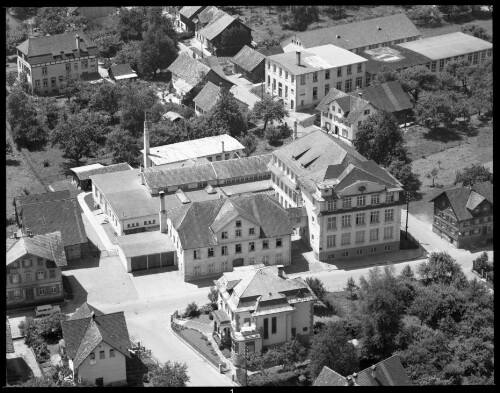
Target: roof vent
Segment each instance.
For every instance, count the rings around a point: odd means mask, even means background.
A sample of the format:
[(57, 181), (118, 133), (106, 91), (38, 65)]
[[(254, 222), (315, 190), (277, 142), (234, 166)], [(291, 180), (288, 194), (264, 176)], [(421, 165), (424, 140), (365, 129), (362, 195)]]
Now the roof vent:
[(336, 35), (336, 38), (339, 39), (342, 37), (340, 35)]
[(315, 158), (305, 164), (302, 164), (302, 166), (305, 170), (307, 168), (319, 158), (317, 157), (315, 157)]
[(379, 30), (381, 30), (383, 29), (379, 26), (378, 25), (377, 30), (381, 31)]
[(182, 189), (178, 189), (175, 193), (178, 198), (181, 202), (183, 204), (191, 203), (191, 202), (187, 196), (185, 194)]

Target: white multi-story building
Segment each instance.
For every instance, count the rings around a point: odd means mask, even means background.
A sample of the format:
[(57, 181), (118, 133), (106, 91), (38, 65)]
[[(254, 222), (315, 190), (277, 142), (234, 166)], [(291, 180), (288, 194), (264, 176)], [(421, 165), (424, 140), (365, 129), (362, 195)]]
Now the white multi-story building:
[(305, 240), (312, 248), (316, 256), (320, 261), (343, 259), (369, 254), (399, 249), (401, 204), (405, 204), (402, 197), (403, 190), (402, 185), (382, 167), (360, 155), (354, 148), (338, 139), (319, 130), (304, 136), (273, 152), (273, 158), (269, 165), (276, 195), (284, 208), (302, 206), (306, 208), (308, 219), (308, 229)]
[(283, 53), (267, 57), (265, 70), (266, 92), (283, 100), (286, 107), (291, 110), (302, 110), (317, 104), (333, 87), (347, 92), (354, 90), (356, 86), (362, 87), (364, 82), (366, 59), (351, 52), (334, 45), (329, 44), (300, 51)]

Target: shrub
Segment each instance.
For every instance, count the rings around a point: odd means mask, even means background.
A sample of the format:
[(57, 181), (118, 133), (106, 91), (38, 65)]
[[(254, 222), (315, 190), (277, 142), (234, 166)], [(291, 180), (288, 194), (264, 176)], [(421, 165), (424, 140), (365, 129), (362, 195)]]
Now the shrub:
[(189, 39), (194, 37), (194, 32), (192, 31), (184, 31), (178, 35), (178, 40), (181, 41)]
[(323, 283), (320, 279), (316, 278), (308, 277), (305, 281), (307, 285), (308, 285), (319, 300), (323, 301), (324, 301), (325, 305), (326, 305), (326, 301), (323, 300), (325, 296), (327, 291)]
[(243, 152), (244, 152), (246, 156), (250, 156), (257, 148), (257, 146), (258, 142), (256, 137), (253, 134), (249, 133), (240, 139), (240, 143), (244, 146)]
[(45, 167), (49, 167), (50, 165), (50, 163), (46, 158), (43, 162), (43, 166)]
[(273, 145), (277, 143), (281, 138), (281, 130), (273, 126), (269, 126), (266, 130), (265, 133), (265, 137), (269, 143), (269, 144)]
[(188, 317), (195, 317), (199, 315), (200, 314), (200, 310), (198, 308), (197, 304), (194, 302), (191, 303), (187, 305), (184, 315)]
[(281, 139), (285, 139), (291, 136), (292, 134), (292, 130), (288, 125), (287, 123), (284, 123), (280, 125), (279, 124), (278, 128), (280, 131), (281, 135)]
[(314, 323), (313, 328), (313, 333), (316, 334), (326, 326), (325, 323), (321, 322), (322, 321), (318, 321)]

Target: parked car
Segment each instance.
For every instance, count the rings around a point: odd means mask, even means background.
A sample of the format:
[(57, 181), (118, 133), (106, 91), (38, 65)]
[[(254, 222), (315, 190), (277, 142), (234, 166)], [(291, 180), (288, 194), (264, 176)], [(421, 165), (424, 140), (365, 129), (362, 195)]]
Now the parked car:
[(59, 306), (46, 305), (36, 306), (35, 313), (36, 317), (44, 316), (47, 315), (51, 315), (57, 312), (60, 312), (61, 310)]

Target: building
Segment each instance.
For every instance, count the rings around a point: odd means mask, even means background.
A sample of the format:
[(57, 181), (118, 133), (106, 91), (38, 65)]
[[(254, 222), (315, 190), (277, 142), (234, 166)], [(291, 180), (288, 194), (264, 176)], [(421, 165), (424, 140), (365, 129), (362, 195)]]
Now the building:
[(256, 51), (262, 54), (266, 57), (278, 54), (285, 53), (280, 45), (271, 46), (267, 45), (266, 46), (259, 48), (256, 49)]
[[(203, 88), (193, 100), (195, 107), (195, 113), (198, 115), (202, 115), (207, 113), (214, 107), (218, 100), (221, 92), (221, 88), (215, 85), (211, 82), (207, 82)], [(247, 114), (249, 111), (249, 106), (245, 103), (233, 96), (233, 98), (238, 105), (239, 109), (243, 114)]]
[(493, 185), (489, 182), (482, 182), (469, 187), (460, 187), (451, 189), (443, 192), (430, 200), (434, 205), (433, 231), (458, 248), (463, 248), (486, 242), (493, 239)]
[(353, 91), (356, 86), (362, 86), (365, 75), (365, 64), (367, 60), (360, 56), (334, 45), (330, 44), (307, 49), (307, 51), (288, 52), (267, 57), (265, 70), (266, 76), (266, 93), (284, 100), (284, 104), (288, 109), (297, 111), (316, 106), (327, 94), (333, 88), (347, 92)]
[(99, 386), (121, 386), (127, 384), (126, 365), (126, 358), (132, 358), (129, 352), (130, 342), (126, 321), (123, 312), (117, 312), (109, 314), (105, 314), (85, 302), (75, 313), (66, 320), (61, 322), (63, 340), (62, 351), (67, 355), (69, 368), (72, 372), (74, 381), (86, 381)]
[(133, 80), (138, 77), (137, 73), (131, 68), (130, 64), (119, 64), (117, 65), (111, 65), (108, 69), (108, 74), (110, 79), (114, 81)]
[(249, 270), (241, 270), (229, 273), (223, 273), (222, 277), (215, 282), (218, 292), (218, 310), (214, 312), (214, 330), (223, 342), (231, 341), (231, 359), (235, 365), (242, 365), (245, 352), (252, 353), (260, 353), (263, 347), (282, 344), (295, 338), (307, 337), (313, 332), (313, 306), (317, 298), (305, 282), (300, 278), (288, 279), (282, 265), (278, 265)]
[(396, 14), (387, 16), (359, 21), (320, 29), (298, 32), (287, 38), (280, 43), (285, 52), (293, 52), (323, 45), (332, 44), (355, 53), (360, 53), (367, 49), (372, 49), (420, 39), (421, 35), (418, 30), (405, 14)]
[(165, 195), (160, 193), (161, 208), (160, 215), (160, 231), (168, 234), (176, 248), (179, 269), (185, 281), (196, 280), (217, 275), (223, 272), (232, 271), (234, 267), (258, 264), (287, 265), (291, 264), (291, 239), (292, 227), (287, 213), (274, 198), (262, 194), (238, 196), (230, 198), (191, 202), (187, 200), (179, 207), (167, 212), (165, 204)]
[(180, 10), (183, 6), (163, 6), (165, 12), (167, 17), (170, 17), (174, 25), (178, 30), (178, 31), (182, 31), (182, 29), (180, 25)]
[(181, 120), (185, 120), (185, 118), (183, 116), (176, 112), (172, 111), (169, 111), (162, 115), (162, 117), (166, 120), (168, 120), (175, 123), (180, 121)]
[(395, 355), (376, 364), (350, 376), (344, 377), (325, 365), (322, 370), (314, 382), (313, 386), (411, 386), (413, 385), (406, 372), (402, 364), (399, 356)]
[(346, 260), (363, 255), (399, 249), (401, 206), (404, 202), (402, 186), (388, 171), (362, 156), (350, 145), (318, 129), (274, 151), (272, 159), (268, 165), (277, 199), (285, 208), (302, 206), (306, 208), (308, 219), (307, 238), (302, 239), (312, 247), (315, 256), (321, 261)]
[(360, 55), (364, 57), (368, 60), (366, 67), (366, 85), (368, 85), (374, 75), (386, 68), (399, 71), (409, 67), (420, 65), (424, 65), (432, 71), (437, 72), (442, 71), (448, 62), (455, 61), (462, 59), (467, 61), (472, 64), (480, 64), (488, 59), (492, 59), (492, 43), (461, 32), (454, 32), (456, 33), (445, 34), (410, 42), (407, 42), (360, 52)]
[(195, 33), (195, 24), (193, 21), (199, 13), (203, 11), (207, 6), (185, 6), (180, 9), (179, 13), (180, 17), (180, 28), (184, 31), (191, 32)]
[(6, 305), (8, 309), (21, 308), (44, 304), (64, 302), (61, 267), (67, 266), (67, 262), (60, 231), (34, 236), (23, 236), (7, 250), (6, 263), (6, 290), (7, 298)]
[(96, 7), (89, 6), (84, 7), (68, 7), (68, 15), (76, 15), (84, 17), (90, 21), (94, 19), (101, 18), (105, 17), (109, 15), (117, 13), (117, 7), (107, 6), (94, 6)]
[(24, 235), (41, 235), (57, 231), (61, 231), (64, 250), (68, 261), (84, 257), (89, 248), (88, 240), (83, 222), (81, 209), (77, 200), (75, 197), (70, 197), (70, 193), (60, 192), (55, 193), (51, 192), (42, 194), (33, 194), (20, 197), (16, 197), (15, 201), (18, 220), (21, 224), (21, 230)]
[(77, 31), (28, 39), (16, 47), (17, 55), (18, 74), (26, 72), (28, 81), (32, 88), (34, 93), (42, 95), (57, 94), (66, 77), (77, 76), (97, 72), (97, 64), (98, 48), (83, 32)]
[(104, 166), (101, 164), (97, 163), (79, 167), (70, 168), (73, 177), (72, 184), (74, 184), (80, 189), (86, 191), (92, 189), (92, 183), (90, 179), (90, 175), (95, 175), (123, 171), (132, 169), (129, 164), (125, 163), (114, 164), (112, 165)]
[(413, 106), (408, 96), (403, 90), (400, 84), (396, 80), (378, 85), (362, 88), (348, 94), (334, 88), (331, 89), (316, 108), (321, 114), (321, 127), (328, 133), (331, 131), (333, 135), (349, 143), (351, 143), (356, 137), (357, 130), (365, 119), (379, 111), (387, 111), (393, 114), (400, 123), (406, 123), (412, 116), (412, 110)]
[(244, 46), (234, 57), (231, 61), (234, 64), (235, 72), (242, 74), (242, 76), (253, 83), (259, 83), (264, 81), (265, 75), (265, 60), (266, 56), (259, 52), (253, 49), (248, 46)]

